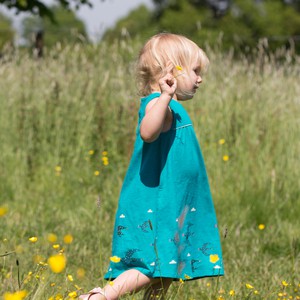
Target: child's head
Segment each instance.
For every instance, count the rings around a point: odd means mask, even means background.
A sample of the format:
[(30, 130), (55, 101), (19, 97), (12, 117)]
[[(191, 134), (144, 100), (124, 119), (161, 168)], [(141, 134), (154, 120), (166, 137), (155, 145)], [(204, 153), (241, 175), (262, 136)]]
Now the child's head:
[[(158, 89), (158, 80), (169, 72), (173, 74), (177, 81), (185, 80), (189, 73), (190, 75), (191, 68), (196, 65), (200, 66), (200, 72), (206, 69), (209, 62), (207, 57), (203, 50), (197, 46), (194, 42), (183, 36), (169, 33), (162, 33), (154, 36), (145, 44), (140, 53), (137, 69), (138, 80), (140, 91), (142, 95), (148, 95), (154, 90)], [(178, 93), (184, 93), (184, 91), (178, 91)]]

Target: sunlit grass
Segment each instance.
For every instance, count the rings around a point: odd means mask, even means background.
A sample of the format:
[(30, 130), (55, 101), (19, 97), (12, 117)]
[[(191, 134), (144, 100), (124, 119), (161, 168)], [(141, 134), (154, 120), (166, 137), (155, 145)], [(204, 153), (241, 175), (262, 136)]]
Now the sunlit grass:
[[(122, 41), (118, 44), (93, 47), (78, 46), (53, 49), (43, 60), (35, 61), (25, 54), (4, 57), (0, 64), (0, 130), (1, 134), (0, 151), (0, 290), (5, 299), (71, 299), (95, 286), (104, 286), (103, 276), (110, 258), (110, 244), (118, 196), (134, 144), (139, 99), (134, 81), (134, 60), (141, 42)], [(291, 50), (268, 56), (259, 46), (252, 59), (241, 58), (235, 61), (230, 54), (220, 54), (208, 49), (211, 66), (195, 99), (184, 104), (192, 118), (206, 162), (218, 218), (224, 255), (226, 277), (174, 283), (167, 295), (169, 299), (300, 299), (299, 252), (300, 247), (299, 194), (300, 179), (299, 156), (299, 118), (300, 112), (299, 59)], [(123, 297), (127, 299), (142, 299), (141, 295)]]

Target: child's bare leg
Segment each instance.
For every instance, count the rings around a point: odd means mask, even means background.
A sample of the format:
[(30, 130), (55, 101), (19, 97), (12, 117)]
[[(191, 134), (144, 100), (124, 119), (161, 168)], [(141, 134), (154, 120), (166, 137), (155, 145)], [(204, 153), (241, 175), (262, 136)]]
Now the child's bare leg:
[(126, 271), (120, 275), (114, 280), (112, 284), (107, 284), (103, 289), (108, 300), (117, 300), (121, 296), (127, 293), (131, 293), (140, 291), (143, 288), (148, 286), (159, 282), (160, 280), (159, 278), (155, 279), (150, 278), (135, 269), (130, 270)]
[(153, 300), (158, 298), (159, 299), (164, 299), (165, 295), (173, 280), (174, 279), (168, 278), (160, 278), (158, 282), (152, 284), (146, 289), (143, 300)]

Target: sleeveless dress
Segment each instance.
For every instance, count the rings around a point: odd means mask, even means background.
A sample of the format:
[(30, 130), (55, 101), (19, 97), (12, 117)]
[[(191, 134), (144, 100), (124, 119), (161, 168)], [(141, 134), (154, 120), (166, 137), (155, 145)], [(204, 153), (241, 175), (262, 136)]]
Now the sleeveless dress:
[(159, 138), (151, 143), (143, 142), (139, 133), (140, 124), (145, 114), (145, 109), (148, 103), (153, 99), (160, 96), (160, 93), (154, 93), (141, 99), (136, 139), (133, 153), (120, 195), (114, 230), (111, 261), (104, 278), (108, 280), (114, 279), (126, 270), (135, 269), (152, 278), (161, 277), (188, 280), (211, 276), (220, 276), (224, 275), (222, 255), (216, 217), (205, 167), (200, 148), (190, 118), (181, 104), (175, 100), (171, 100), (169, 106), (173, 115), (173, 122), (170, 130), (160, 134)]

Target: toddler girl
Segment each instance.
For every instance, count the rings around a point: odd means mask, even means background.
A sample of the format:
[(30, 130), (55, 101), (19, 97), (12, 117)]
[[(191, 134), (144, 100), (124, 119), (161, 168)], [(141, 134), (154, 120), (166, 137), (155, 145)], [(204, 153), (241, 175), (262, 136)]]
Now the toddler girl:
[(133, 293), (145, 288), (144, 300), (163, 297), (173, 280), (189, 281), (205, 277), (224, 275), (219, 235), (214, 208), (202, 154), (190, 118), (180, 102), (191, 99), (197, 91), (202, 81), (201, 72), (207, 68), (208, 60), (204, 52), (193, 42), (184, 36), (166, 33), (153, 36), (145, 45), (140, 52), (138, 64), (138, 77), (142, 96), (140, 106), (136, 140), (132, 157), (121, 191), (115, 223), (111, 262), (104, 279), (112, 281), (103, 288), (95, 288), (86, 295), (82, 295), (80, 299), (103, 300), (114, 300), (127, 293)]

